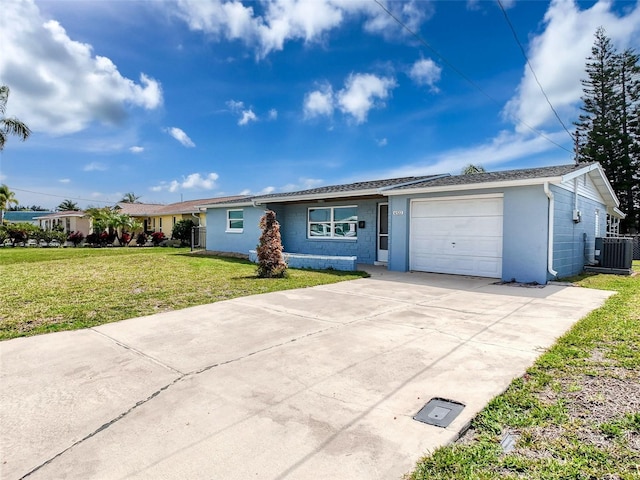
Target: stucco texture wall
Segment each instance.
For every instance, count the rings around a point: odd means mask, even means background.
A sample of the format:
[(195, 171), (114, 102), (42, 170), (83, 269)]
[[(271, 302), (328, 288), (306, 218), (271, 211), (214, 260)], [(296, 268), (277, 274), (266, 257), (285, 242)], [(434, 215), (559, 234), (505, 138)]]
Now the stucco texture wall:
[(492, 189), (405, 196), (394, 196), (390, 198), (390, 236), (389, 269), (397, 271), (407, 271), (409, 267), (409, 235), (411, 219), (411, 199), (462, 197), (466, 194), (477, 195), (503, 193), (503, 230), (502, 279), (506, 281), (531, 282), (546, 283), (548, 223), (548, 200), (541, 186), (531, 186), (500, 189)]
[(207, 250), (237, 253), (248, 255), (250, 250), (255, 249), (258, 243), (261, 232), (259, 226), (259, 221), (264, 212), (264, 208), (248, 207), (234, 207), (231, 209), (242, 209), (243, 213), (244, 227), (242, 233), (226, 231), (227, 215), (228, 208), (208, 208), (206, 216), (207, 231), (206, 240)]
[[(284, 251), (288, 253), (300, 253), (318, 255), (341, 256), (356, 256), (358, 263), (372, 264), (376, 261), (377, 221), (377, 204), (386, 200), (375, 200), (361, 200), (317, 203), (268, 205), (268, 207), (276, 212), (276, 217), (281, 226), (281, 234)], [(348, 239), (308, 238), (307, 227), (308, 209), (315, 207), (329, 207), (352, 206), (357, 206), (358, 221), (365, 221), (365, 228), (357, 228), (357, 239)]]
[(573, 221), (573, 211), (575, 207), (575, 197), (573, 192), (557, 187), (551, 186), (554, 197), (554, 236), (553, 267), (559, 278), (567, 277), (581, 273), (585, 265), (594, 262), (596, 229), (601, 237), (606, 235), (606, 208), (604, 204), (579, 195), (577, 208), (581, 213), (581, 221), (577, 223)]

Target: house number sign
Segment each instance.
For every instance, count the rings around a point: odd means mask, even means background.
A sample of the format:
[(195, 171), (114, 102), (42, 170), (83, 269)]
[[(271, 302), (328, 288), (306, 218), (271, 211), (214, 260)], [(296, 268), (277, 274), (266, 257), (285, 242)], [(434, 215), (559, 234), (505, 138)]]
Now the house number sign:
[(402, 210), (395, 210), (392, 212), (394, 216), (400, 216), (404, 215), (404, 211)]

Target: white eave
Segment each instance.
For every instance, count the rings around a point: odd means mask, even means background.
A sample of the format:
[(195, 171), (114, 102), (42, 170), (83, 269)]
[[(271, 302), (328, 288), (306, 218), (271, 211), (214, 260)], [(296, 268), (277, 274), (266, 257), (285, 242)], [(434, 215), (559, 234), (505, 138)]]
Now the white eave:
[(514, 187), (533, 185), (540, 185), (546, 183), (556, 184), (563, 182), (563, 177), (555, 176), (556, 177), (535, 178), (516, 180), (498, 181), (458, 184), (435, 186), (427, 186), (415, 188), (410, 188), (394, 191), (392, 190), (383, 192), (385, 195), (394, 196), (424, 193), (432, 193), (456, 191)]
[(303, 201), (324, 200), (336, 198), (344, 198), (376, 195), (382, 195), (380, 188), (374, 188), (372, 189), (347, 191), (339, 192), (340, 191), (300, 195), (294, 195), (277, 197), (259, 198), (255, 198), (254, 201), (255, 205), (261, 205), (271, 203), (278, 203)]
[(200, 210), (205, 210), (211, 208), (224, 208), (245, 207), (254, 206), (254, 203), (250, 200), (241, 202), (223, 203), (218, 203), (199, 205), (195, 207)]
[[(587, 174), (593, 182), (596, 188), (605, 200), (609, 200), (614, 206), (608, 205), (608, 206), (616, 211), (620, 204), (618, 199), (614, 191), (605, 174), (603, 169), (599, 163), (595, 163), (570, 173), (563, 176), (563, 181), (567, 181), (578, 177), (584, 174)], [(627, 216), (624, 214), (618, 210), (621, 214)]]

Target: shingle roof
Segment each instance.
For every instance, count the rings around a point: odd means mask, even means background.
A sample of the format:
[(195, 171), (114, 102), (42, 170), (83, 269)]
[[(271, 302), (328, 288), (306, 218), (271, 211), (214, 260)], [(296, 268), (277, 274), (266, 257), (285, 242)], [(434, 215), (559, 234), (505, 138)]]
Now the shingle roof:
[(557, 177), (562, 176), (590, 165), (590, 164), (583, 163), (576, 165), (576, 164), (512, 170), (452, 176), (442, 177), (431, 180), (393, 188), (392, 191), (437, 187), (461, 185), (469, 185), (481, 183), (503, 182), (541, 178)]
[(208, 204), (225, 203), (248, 198), (244, 196), (229, 196), (225, 197), (218, 197), (185, 201), (166, 205), (160, 204), (128, 203), (117, 203), (120, 208), (120, 212), (134, 216), (146, 216), (165, 215), (189, 213), (197, 213), (201, 205)]
[(154, 215), (162, 209), (166, 205), (160, 204), (130, 203), (126, 203), (122, 202), (117, 204), (117, 207), (119, 207), (119, 212), (124, 214), (136, 216), (143, 216)]
[(252, 197), (253, 199), (262, 201), (274, 198), (295, 197), (313, 195), (335, 194), (375, 190), (398, 185), (411, 184), (432, 178), (436, 178), (441, 175), (429, 175), (427, 176), (416, 176), (358, 182), (348, 184), (334, 185), (321, 187), (299, 191), (269, 194)]

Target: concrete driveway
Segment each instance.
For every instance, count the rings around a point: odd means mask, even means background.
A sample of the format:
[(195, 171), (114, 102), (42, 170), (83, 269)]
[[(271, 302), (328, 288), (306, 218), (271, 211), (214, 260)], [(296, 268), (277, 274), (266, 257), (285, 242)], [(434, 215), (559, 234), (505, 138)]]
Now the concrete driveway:
[[(377, 269), (371, 278), (325, 286), (254, 296), (106, 325), (91, 329), (0, 342), (0, 478), (5, 479), (249, 479), (399, 479), (422, 455), (457, 438), (460, 431), (491, 398), (500, 393), (577, 320), (604, 302), (610, 292), (558, 286), (539, 288), (493, 285), (490, 279), (424, 274), (395, 274)], [(447, 429), (418, 422), (412, 417), (433, 397), (452, 399), (466, 406)]]

